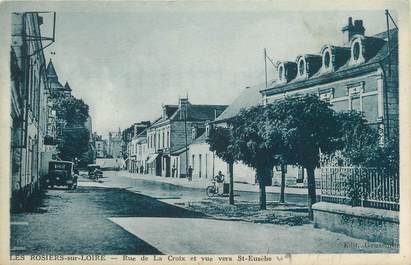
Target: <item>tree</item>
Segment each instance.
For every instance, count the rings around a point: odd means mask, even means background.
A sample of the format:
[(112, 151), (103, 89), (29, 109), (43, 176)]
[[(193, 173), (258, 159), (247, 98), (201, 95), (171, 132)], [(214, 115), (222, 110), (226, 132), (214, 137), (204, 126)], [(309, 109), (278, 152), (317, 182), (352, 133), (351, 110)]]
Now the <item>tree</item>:
[(63, 132), (62, 138), (62, 142), (58, 145), (58, 149), (60, 152), (60, 157), (64, 160), (71, 161), (76, 157), (78, 158), (88, 151), (89, 147), (88, 143), (89, 141), (89, 131), (85, 128), (65, 128)]
[(207, 143), (208, 143), (210, 147), (210, 151), (213, 151), (220, 158), (229, 165), (229, 180), (230, 184), (229, 195), (229, 203), (234, 205), (234, 184), (233, 169), (233, 165), (235, 161), (234, 156), (232, 144), (233, 142), (232, 134), (230, 128), (218, 126), (216, 127), (212, 127), (210, 131), (209, 136), (207, 139)]
[(381, 143), (379, 134), (377, 129), (368, 123), (361, 112), (354, 111), (350, 111), (348, 112), (341, 112), (336, 114), (340, 128), (340, 137), (338, 141), (338, 147), (341, 151), (342, 157), (346, 160), (348, 164), (355, 166), (359, 166), (385, 168), (391, 173), (399, 173), (399, 133), (395, 130), (389, 139), (384, 139), (383, 143)]
[(260, 209), (266, 209), (266, 194), (265, 187), (270, 184), (273, 168), (278, 162), (278, 157), (275, 155), (282, 143), (282, 135), (280, 131), (281, 126), (269, 126), (270, 130), (266, 130), (268, 126), (263, 126), (267, 122), (264, 115), (266, 107), (262, 106), (251, 107), (251, 108), (242, 110), (231, 122), (233, 143), (232, 146), (235, 156), (234, 158), (255, 169), (260, 189)]
[(61, 141), (57, 147), (60, 157), (65, 160), (71, 160), (75, 157), (81, 157), (89, 148), (88, 142), (90, 137), (89, 132), (84, 125), (89, 116), (89, 106), (83, 102), (83, 100), (70, 96), (66, 96), (62, 97), (54, 98), (53, 103), (53, 107), (56, 112), (58, 131), (61, 132)]
[(320, 150), (324, 153), (332, 153), (337, 149), (336, 138), (338, 138), (339, 132), (338, 122), (335, 113), (331, 108), (329, 103), (321, 100), (315, 95), (303, 95), (305, 96), (287, 97), (276, 101), (267, 107), (271, 109), (268, 113), (267, 120), (268, 124), (272, 119), (274, 124), (271, 128), (278, 126), (276, 130), (276, 134), (281, 133), (281, 137), (283, 144), (280, 149), (281, 157), (289, 164), (301, 166), (307, 170), (308, 190), (308, 201), (309, 215), (311, 219), (313, 218), (312, 211), (312, 206), (316, 201), (315, 168), (319, 166), (319, 160)]
[(82, 99), (78, 99), (72, 96), (65, 96), (56, 98), (55, 98), (53, 102), (53, 106), (56, 111), (56, 115), (57, 119), (64, 121), (66, 125), (70, 127), (79, 126), (83, 126), (89, 116), (89, 107)]

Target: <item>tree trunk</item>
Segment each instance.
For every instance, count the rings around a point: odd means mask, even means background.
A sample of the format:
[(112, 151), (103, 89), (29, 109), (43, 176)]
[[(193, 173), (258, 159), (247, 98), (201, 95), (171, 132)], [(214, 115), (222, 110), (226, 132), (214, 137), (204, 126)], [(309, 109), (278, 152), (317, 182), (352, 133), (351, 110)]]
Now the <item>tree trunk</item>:
[(286, 175), (285, 170), (285, 166), (283, 163), (281, 166), (281, 188), (280, 199), (280, 203), (284, 203), (285, 201), (285, 177)]
[(313, 167), (309, 167), (311, 168), (307, 168), (307, 172), (308, 192), (308, 198), (307, 196), (308, 202), (308, 206), (309, 216), (310, 220), (314, 220), (313, 219), (312, 205), (316, 202), (316, 194), (315, 175), (315, 171), (314, 173), (315, 168)]
[(234, 187), (233, 170), (233, 162), (229, 163), (229, 203), (232, 205), (234, 205)]
[(260, 193), (259, 199), (260, 205), (260, 210), (266, 210), (266, 191), (265, 178), (268, 176), (265, 176), (266, 172), (266, 170), (262, 169), (257, 169), (257, 178), (259, 183)]

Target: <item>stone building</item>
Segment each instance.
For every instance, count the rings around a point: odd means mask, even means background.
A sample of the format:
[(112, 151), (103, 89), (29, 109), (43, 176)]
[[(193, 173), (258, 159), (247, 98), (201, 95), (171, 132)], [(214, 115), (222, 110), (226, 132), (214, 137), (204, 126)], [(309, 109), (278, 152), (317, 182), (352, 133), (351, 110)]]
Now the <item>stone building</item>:
[(399, 110), (398, 105), (398, 33), (396, 29), (371, 36), (365, 36), (365, 30), (362, 20), (356, 20), (352, 23), (352, 18), (349, 18), (348, 23), (342, 30), (346, 37), (346, 42), (338, 46), (327, 44), (323, 45), (318, 54), (309, 55), (305, 54), (297, 56), (295, 61), (277, 62), (277, 78), (268, 87), (261, 90), (264, 103), (271, 103), (285, 96), (310, 93), (316, 94), (322, 99), (330, 102), (333, 108), (338, 111), (356, 110), (362, 112), (369, 123), (379, 128), (382, 140), (393, 133), (398, 133)]
[(122, 134), (120, 128), (119, 128), (118, 132), (109, 132), (109, 136), (107, 146), (108, 144), (108, 156), (112, 158), (122, 158), (123, 152), (123, 145)]
[(141, 122), (135, 123), (127, 129), (123, 131), (124, 151), (127, 155), (126, 161), (126, 165), (127, 169), (131, 172), (135, 172), (137, 168), (139, 168), (141, 163), (137, 166), (137, 144), (141, 144), (141, 138), (147, 136), (144, 134), (142, 134), (151, 123), (148, 121), (143, 121)]
[(131, 163), (129, 170), (130, 172), (143, 174), (141, 173), (147, 173), (147, 162), (148, 156), (147, 149), (147, 131), (146, 129), (141, 132), (141, 133), (137, 135), (132, 139), (130, 151)]
[(93, 137), (94, 147), (96, 154), (96, 158), (106, 158), (107, 154), (107, 141), (103, 139), (101, 135), (97, 135), (97, 133), (93, 133)]
[(28, 13), (11, 13), (11, 42), (10, 59), (11, 81), (11, 111), (10, 116), (11, 120), (10, 129), (11, 133), (10, 164), (10, 198), (12, 210), (23, 208), (30, 201), (30, 197), (39, 190), (42, 177), (48, 171), (44, 167), (52, 156), (54, 141), (55, 126), (51, 104), (49, 100), (50, 88), (47, 81), (46, 70), (46, 62), (43, 51), (41, 28), (44, 19), (37, 13), (32, 12)]
[[(167, 177), (172, 176), (172, 168), (178, 168), (179, 173), (178, 176), (186, 176), (186, 167), (182, 165), (180, 156), (173, 155), (175, 151), (179, 150), (188, 146), (192, 141), (192, 128), (205, 128), (206, 121), (211, 121), (221, 114), (227, 106), (223, 105), (199, 105), (191, 104), (187, 98), (179, 98), (179, 105), (163, 105), (162, 116), (155, 121), (147, 130), (147, 141), (149, 157), (147, 161), (150, 174)], [(188, 159), (186, 154), (184, 160)]]

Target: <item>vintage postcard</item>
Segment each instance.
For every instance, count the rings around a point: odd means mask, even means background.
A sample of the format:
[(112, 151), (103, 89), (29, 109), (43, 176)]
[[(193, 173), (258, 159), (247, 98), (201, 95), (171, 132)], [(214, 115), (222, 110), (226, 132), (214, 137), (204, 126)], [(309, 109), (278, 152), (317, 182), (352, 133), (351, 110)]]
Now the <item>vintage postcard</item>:
[(292, 1), (193, 2), (189, 1), (78, 1), (34, 2), (12, 1), (0, 3), (1, 35), (1, 154), (3, 227), (1, 264), (118, 264), (246, 264), (250, 263), (267, 264), (410, 264), (409, 208), (409, 131), (409, 1), (358, 2)]

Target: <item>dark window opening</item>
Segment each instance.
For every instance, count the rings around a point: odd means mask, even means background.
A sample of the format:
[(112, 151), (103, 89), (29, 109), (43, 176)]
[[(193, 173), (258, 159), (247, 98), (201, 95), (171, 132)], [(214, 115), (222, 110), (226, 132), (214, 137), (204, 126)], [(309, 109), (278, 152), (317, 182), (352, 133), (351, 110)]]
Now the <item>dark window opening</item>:
[(354, 60), (358, 60), (360, 52), (360, 45), (357, 41), (355, 44), (354, 42), (353, 49), (353, 54)]
[(304, 69), (305, 63), (304, 65), (304, 60), (300, 60), (299, 65), (299, 71), (300, 75), (303, 75), (305, 71)]
[(324, 55), (324, 64), (327, 69), (330, 65), (330, 54), (327, 50)]

